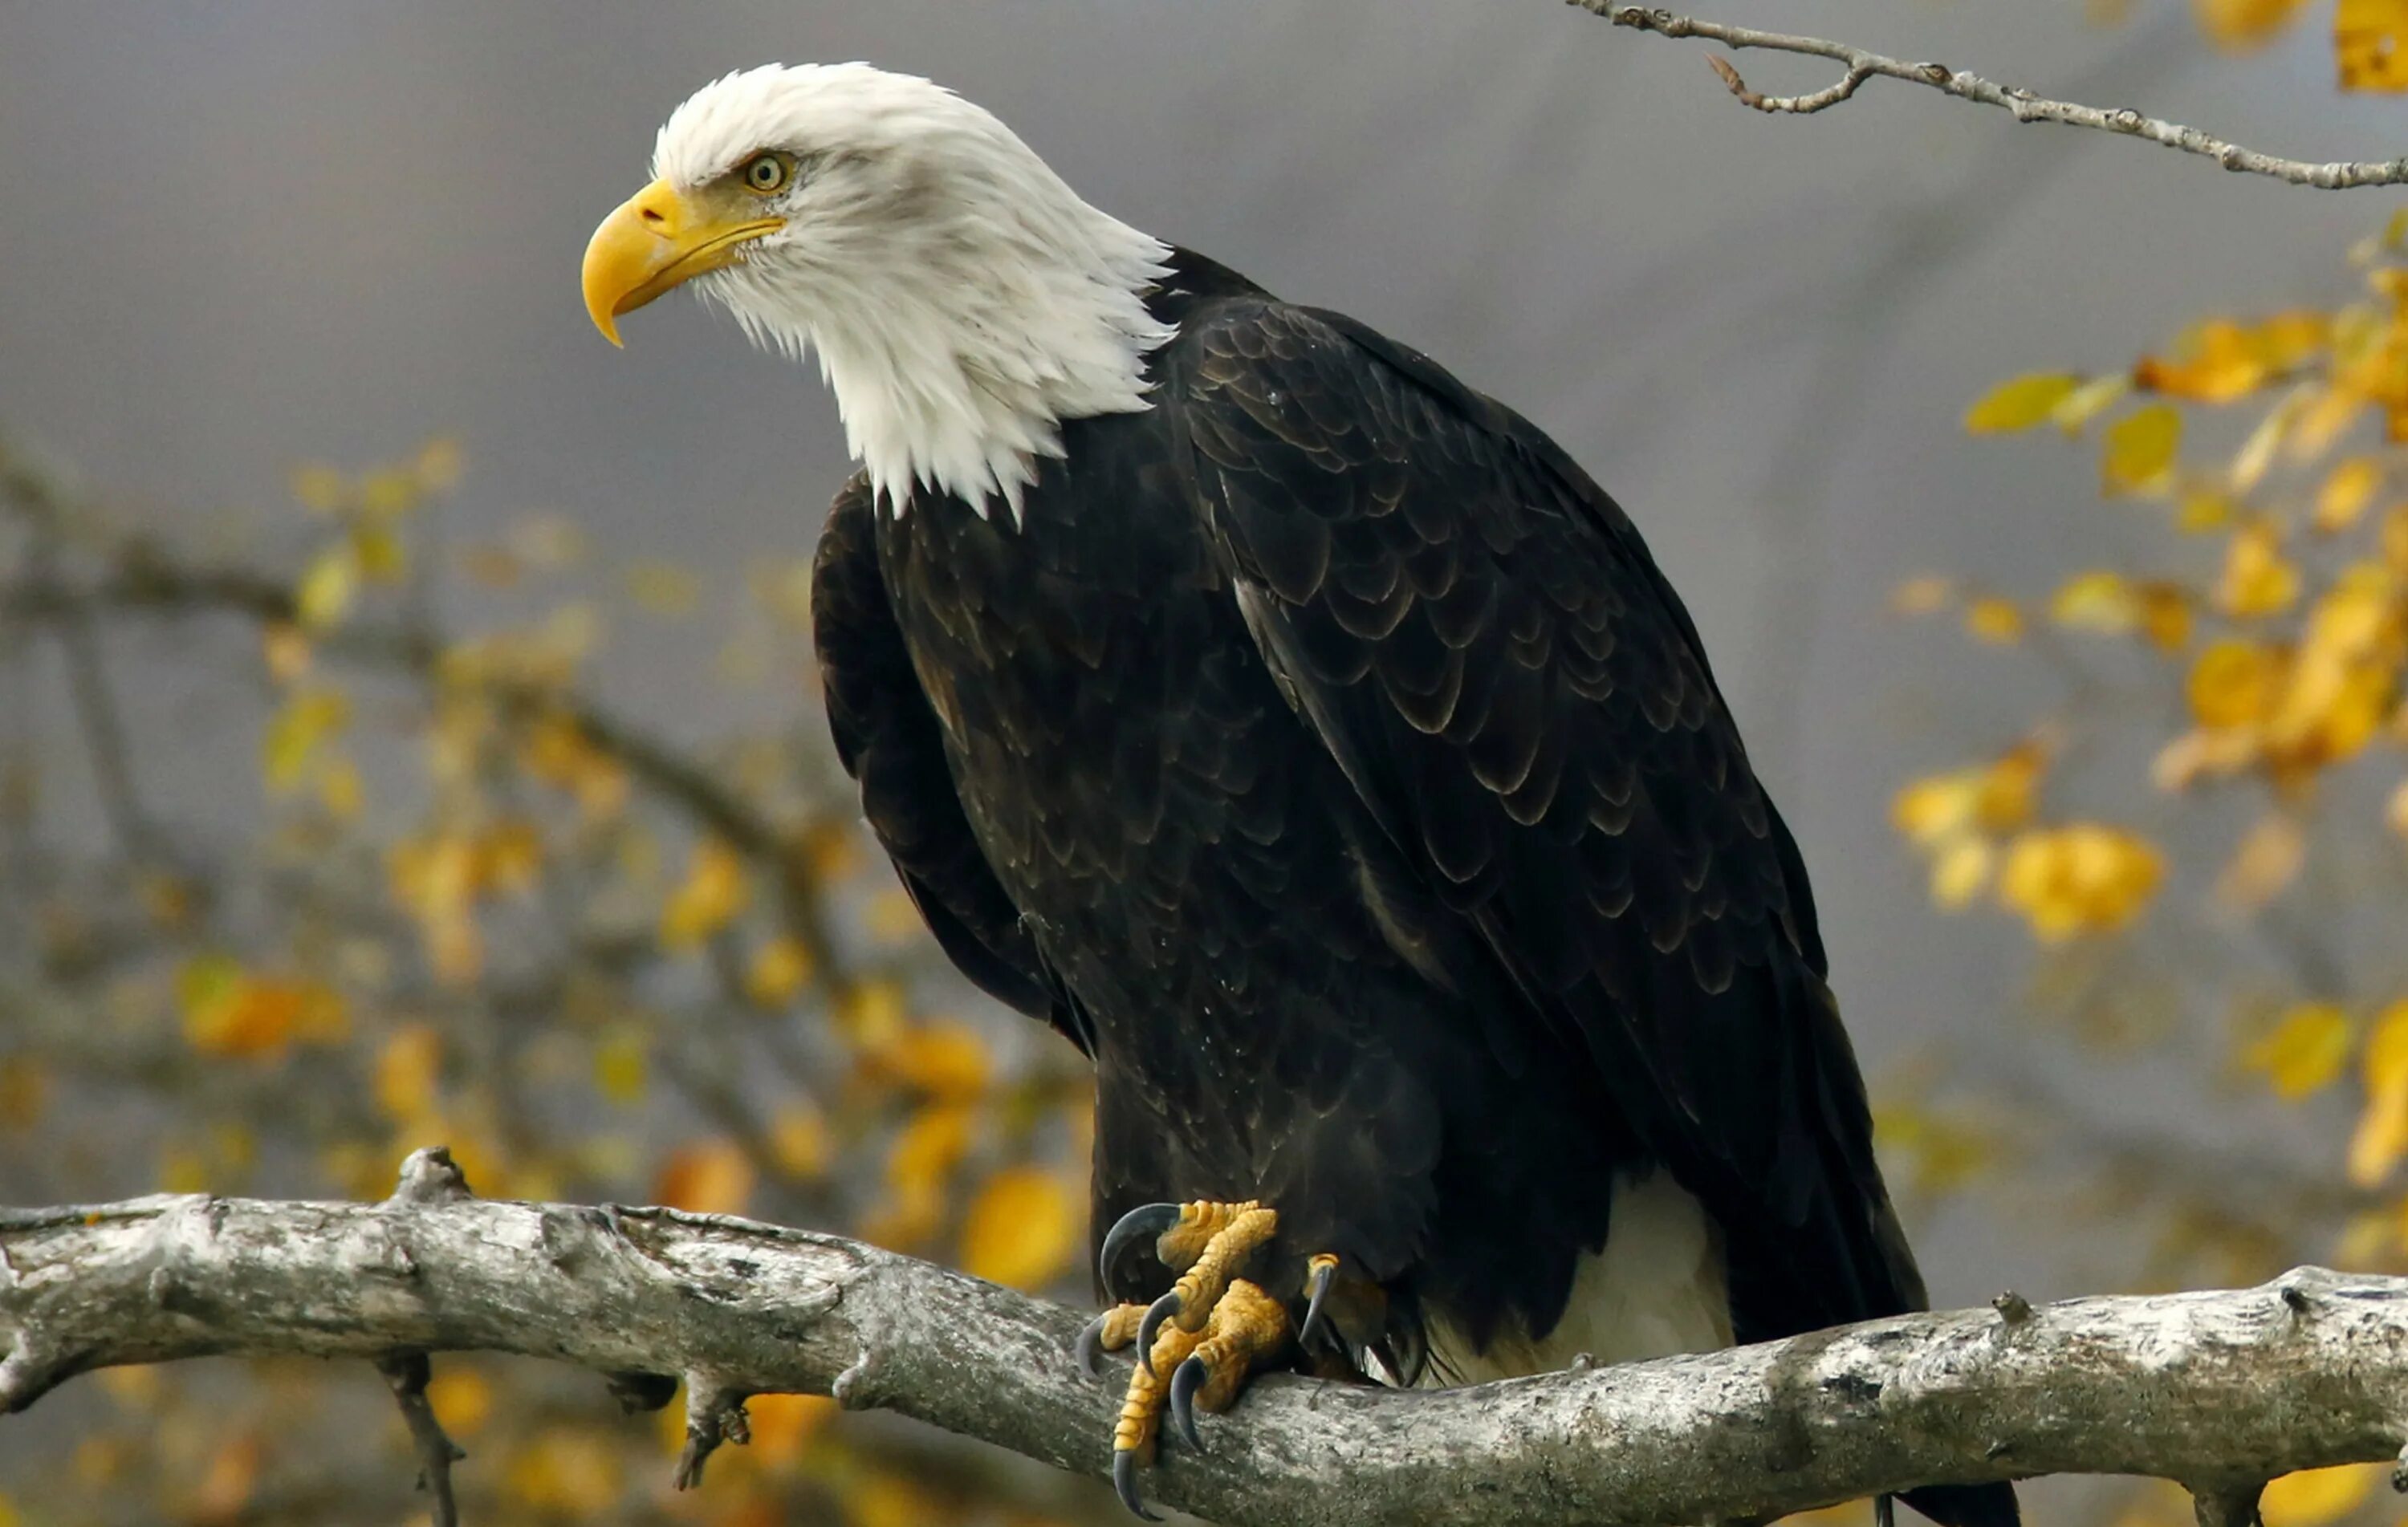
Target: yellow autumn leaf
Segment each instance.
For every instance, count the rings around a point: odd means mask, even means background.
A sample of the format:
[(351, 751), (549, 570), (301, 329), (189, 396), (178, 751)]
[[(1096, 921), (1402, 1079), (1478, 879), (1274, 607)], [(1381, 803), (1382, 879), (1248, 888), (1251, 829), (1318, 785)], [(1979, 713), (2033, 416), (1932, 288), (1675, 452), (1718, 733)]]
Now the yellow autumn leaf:
[(856, 1046), (872, 1049), (887, 1042), (907, 1021), (908, 1008), (900, 985), (890, 979), (870, 979), (846, 989), (839, 995), (831, 1017), (838, 1034)]
[(752, 1162), (739, 1146), (728, 1139), (713, 1139), (682, 1145), (671, 1152), (655, 1178), (652, 1196), (657, 1204), (698, 1213), (741, 1214), (752, 1192), (755, 1173)]
[(2265, 906), (2291, 883), (2305, 861), (2307, 844), (2298, 818), (2278, 810), (2264, 817), (2244, 834), (2233, 855), (2217, 879), (2214, 892), (2220, 904), (2246, 912)]
[(2174, 522), (2176, 529), (2186, 535), (2204, 535), (2226, 529), (2236, 520), (2238, 510), (2233, 500), (2228, 493), (2214, 488), (2199, 487), (2184, 492), (2177, 507)]
[(2216, 319), (2199, 324), (2184, 336), (2172, 358), (2146, 357), (2136, 365), (2132, 379), (2136, 388), (2209, 403), (2227, 403), (2251, 392), (2265, 379), (2269, 370), (2264, 355), (2250, 333), (2230, 320)]
[(2334, 1004), (2304, 1003), (2290, 1008), (2272, 1030), (2253, 1043), (2242, 1056), (2247, 1067), (2265, 1074), (2273, 1092), (2286, 1101), (2298, 1101), (2324, 1089), (2339, 1077), (2352, 1049), (2353, 1028), (2347, 1014)]
[(2111, 495), (2150, 492), (2169, 485), (2183, 434), (2183, 417), (2172, 405), (2159, 403), (2147, 406), (2118, 421), (2105, 431), (2101, 463), (2103, 490)]
[(342, 1023), (340, 996), (314, 983), (254, 978), (244, 973), (223, 986), (212, 984), (207, 995), (196, 1001), (188, 994), (183, 1017), (186, 1038), (194, 1049), (208, 1055), (244, 1058), (270, 1058), (280, 1055), (296, 1040), (326, 1035), (339, 1038)]
[(2265, 1527), (2322, 1527), (2349, 1514), (2368, 1498), (2378, 1479), (2387, 1476), (2388, 1464), (2356, 1464), (2296, 1472), (2276, 1478), (2264, 1487), (2258, 1506)]
[(647, 1086), (649, 1048), (645, 1035), (639, 1031), (622, 1028), (607, 1035), (595, 1046), (593, 1062), (595, 1086), (605, 1098), (621, 1106), (631, 1105), (641, 1100)]
[(1999, 596), (1982, 596), (1969, 602), (1964, 612), (1964, 626), (1969, 634), (1985, 642), (1999, 645), (2012, 644), (2021, 639), (2025, 630), (2025, 621), (2021, 610), (2014, 602)]
[(482, 1427), (493, 1412), (494, 1399), (492, 1384), (479, 1370), (453, 1363), (434, 1371), (425, 1389), (427, 1397), (444, 1429), (454, 1437), (471, 1436)]
[(781, 935), (763, 943), (755, 952), (746, 971), (745, 990), (748, 1000), (757, 1006), (772, 1010), (784, 1008), (797, 996), (811, 975), (812, 963), (808, 949), (792, 935)]
[(922, 1527), (953, 1518), (942, 1500), (920, 1483), (897, 1474), (864, 1471), (853, 1476), (845, 1492), (849, 1527)]
[(838, 1408), (836, 1401), (828, 1396), (765, 1392), (745, 1401), (750, 1435), (749, 1451), (761, 1463), (773, 1467), (796, 1458), (812, 1436), (834, 1418)]
[(2189, 592), (2181, 585), (2164, 580), (2153, 580), (2138, 585), (2142, 628), (2148, 641), (2161, 652), (2176, 652), (2188, 643), (2193, 626), (2193, 601)]
[(662, 911), (658, 939), (664, 948), (676, 952), (695, 949), (729, 924), (750, 904), (751, 889), (745, 867), (735, 850), (716, 837), (704, 839), (695, 847), (684, 881), (672, 892)]
[(1969, 829), (1979, 807), (1982, 778), (1978, 771), (1963, 770), (1915, 780), (1903, 787), (1893, 800), (1891, 815), (1894, 826), (1911, 840), (1926, 846), (1935, 846)]
[(2122, 635), (2130, 632), (2141, 621), (2142, 606), (2139, 594), (2129, 581), (2115, 572), (2101, 569), (2078, 573), (2061, 585), (2050, 600), (2050, 619), (2061, 626), (2104, 635)]
[(2408, 1152), (2408, 1000), (2389, 1006), (2373, 1022), (2360, 1064), (2367, 1102), (2352, 1138), (2348, 1155), (2348, 1173), (2353, 1183), (2367, 1190), (2378, 1186)]
[(313, 560), (295, 586), (294, 595), (294, 619), (306, 631), (322, 631), (338, 622), (349, 609), (358, 586), (360, 569), (349, 541), (333, 546)]
[(2195, 660), (2186, 688), (2191, 710), (2201, 725), (2212, 729), (2238, 727), (2259, 720), (2271, 706), (2281, 662), (2264, 647), (2228, 637), (2208, 645)]
[(2318, 491), (2313, 521), (2317, 530), (2330, 535), (2345, 530), (2357, 522), (2381, 484), (2380, 464), (2368, 457), (2355, 457), (2339, 464), (2328, 476)]
[(409, 1124), (432, 1114), (443, 1050), (440, 1036), (430, 1025), (419, 1023), (402, 1026), (387, 1038), (378, 1053), (373, 1080), (373, 1095), (381, 1113), (397, 1123)]
[(907, 1027), (864, 1053), (864, 1065), (873, 1076), (907, 1086), (935, 1098), (966, 1100), (977, 1097), (985, 1090), (992, 1068), (987, 1047), (977, 1032), (959, 1022), (940, 1022)]
[(623, 1487), (621, 1458), (614, 1441), (599, 1431), (557, 1424), (547, 1428), (511, 1458), (504, 1477), (507, 1491), (523, 1508), (557, 1518), (584, 1520), (597, 1518), (619, 1499)]
[(2334, 49), (2339, 84), (2343, 90), (2393, 93), (2408, 91), (2408, 0), (2337, 0), (2334, 18)]
[(800, 1103), (782, 1106), (771, 1120), (768, 1147), (779, 1167), (790, 1177), (807, 1181), (824, 1176), (833, 1157), (833, 1143), (824, 1119), (815, 1107)]
[(961, 1267), (971, 1275), (1024, 1290), (1038, 1290), (1068, 1266), (1077, 1249), (1081, 1219), (1073, 1192), (1059, 1177), (1032, 1166), (1015, 1166), (999, 1171), (987, 1180), (970, 1206), (963, 1224), (960, 1246)]
[(322, 743), (341, 734), (350, 721), (350, 702), (341, 691), (325, 688), (299, 691), (271, 717), (261, 737), (261, 767), (269, 786), (278, 791), (291, 790), (301, 782)]
[(2300, 569), (2282, 552), (2280, 528), (2271, 521), (2259, 520), (2243, 527), (2229, 541), (2225, 566), (2216, 592), (2216, 604), (2228, 614), (2243, 619), (2259, 618), (2282, 612), (2298, 597), (2301, 582)]
[(2050, 419), (2053, 410), (2082, 385), (2079, 378), (2062, 374), (2027, 374), (1998, 384), (1967, 410), (1962, 422), (1967, 432), (1976, 435), (2014, 432), (2028, 429)]
[(1956, 911), (1968, 906), (1989, 882), (1996, 855), (1989, 840), (1969, 834), (1951, 842), (1933, 856), (1929, 875), (1929, 892), (1935, 905), (1943, 910)]
[(2065, 396), (2050, 410), (2049, 419), (2067, 437), (2076, 435), (2092, 421), (2125, 397), (2130, 390), (2130, 378), (2127, 373), (2111, 373), (2085, 383)]
[(2230, 50), (2245, 50), (2260, 45), (2282, 29), (2300, 7), (2304, 0), (2194, 0), (2194, 8), (2200, 27), (2216, 45)]
[(246, 1431), (228, 1439), (216, 1449), (195, 1486), (184, 1499), (181, 1515), (187, 1520), (201, 1522), (230, 1521), (243, 1516), (256, 1488), (264, 1451), (259, 1434)]
[(2021, 834), (2010, 843), (1998, 882), (2000, 900), (2025, 916), (2036, 937), (2054, 944), (2084, 932), (2112, 932), (2130, 923), (2144, 908), (2164, 877), (2163, 858), (2154, 845), (2128, 831), (2099, 823), (2077, 822), (2052, 829), (2037, 829)]
[(362, 520), (351, 528), (350, 547), (360, 577), (366, 582), (393, 585), (401, 582), (408, 569), (408, 544), (388, 521)]

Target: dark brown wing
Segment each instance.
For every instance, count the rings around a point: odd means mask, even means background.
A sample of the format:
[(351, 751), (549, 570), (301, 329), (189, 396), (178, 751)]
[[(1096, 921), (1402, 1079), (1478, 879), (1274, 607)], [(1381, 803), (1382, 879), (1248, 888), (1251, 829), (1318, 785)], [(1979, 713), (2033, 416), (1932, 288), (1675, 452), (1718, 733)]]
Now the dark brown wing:
[(840, 763), (860, 785), (864, 815), (939, 942), (958, 967), (983, 990), (1021, 1011), (1051, 1020), (1083, 1049), (1092, 1050), (1082, 1023), (1060, 994), (1020, 920), (1019, 910), (998, 882), (973, 835), (951, 775), (938, 721), (924, 695), (888, 598), (878, 560), (874, 499), (865, 478), (857, 475), (838, 492), (823, 531), (813, 571), (811, 614), (829, 722)]
[(1731, 1243), (1734, 1315), (1743, 1340), (1905, 1308), (1922, 1297), (1873, 1163), (1863, 1085), (1827, 989), (1810, 892), (1793, 842), (1757, 781), (1685, 613), (1621, 510), (1536, 429), (1419, 357), (1336, 315), (1265, 302), (1229, 306), (1183, 338), (1180, 401), (1201, 497), (1265, 655), (1389, 835), (1441, 897), (1474, 926), (1527, 1003), (1489, 1021), (1541, 1024), (1591, 1062), (1632, 1129), (1718, 1216)]

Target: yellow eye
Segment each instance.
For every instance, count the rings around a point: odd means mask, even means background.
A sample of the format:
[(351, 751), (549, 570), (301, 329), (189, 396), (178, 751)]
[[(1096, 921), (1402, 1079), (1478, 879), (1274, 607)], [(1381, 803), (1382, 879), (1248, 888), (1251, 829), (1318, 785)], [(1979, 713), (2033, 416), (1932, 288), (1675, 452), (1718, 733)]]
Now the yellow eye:
[(786, 187), (793, 176), (793, 161), (788, 155), (773, 151), (762, 151), (745, 162), (738, 173), (746, 189), (758, 195), (774, 194)]

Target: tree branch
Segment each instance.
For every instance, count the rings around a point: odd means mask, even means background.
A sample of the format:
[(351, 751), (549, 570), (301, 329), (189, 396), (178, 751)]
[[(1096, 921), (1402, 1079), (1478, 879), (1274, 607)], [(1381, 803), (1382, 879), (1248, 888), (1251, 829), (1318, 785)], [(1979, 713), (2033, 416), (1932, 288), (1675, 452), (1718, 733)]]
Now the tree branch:
[[(2212, 1525), (2250, 1520), (2258, 1481), (2297, 1468), (2395, 1458), (2408, 1425), (2408, 1280), (2301, 1269), (2258, 1290), (2062, 1302), (1910, 1316), (1727, 1351), (1455, 1391), (1405, 1392), (1275, 1376), (1258, 1380), (1233, 1416), (1205, 1420), (1208, 1458), (1168, 1449), (1148, 1493), (1226, 1522), (1490, 1523), (1573, 1520), (1610, 1524), (1758, 1518), (1936, 1480), (1973, 1481), (2069, 1472), (2155, 1475), (2187, 1482)], [(681, 1373), (690, 1399), (684, 1480), (722, 1441), (743, 1441), (742, 1400), (757, 1391), (830, 1392), (847, 1406), (888, 1408), (1080, 1473), (1102, 1477), (1121, 1383), (1086, 1377), (1070, 1352), (1079, 1313), (853, 1240), (720, 1216), (474, 1200), (439, 1150), (406, 1163), (401, 1190), (379, 1206), (161, 1196), (91, 1207), (0, 1211), (0, 1412), (22, 1409), (63, 1379), (97, 1367), (221, 1354), (301, 1353), (372, 1359), (472, 1348), (554, 1359), (611, 1375)]]
[(1761, 49), (1824, 58), (1843, 65), (1842, 78), (1819, 92), (1791, 96), (1767, 96), (1752, 90), (1727, 60), (1708, 60), (1725, 84), (1744, 105), (1768, 113), (1813, 114), (1852, 98), (1865, 82), (1877, 75), (1935, 89), (1950, 95), (2011, 111), (2020, 122), (2045, 121), (2130, 136), (2214, 160), (2228, 170), (2264, 176), (2297, 185), (2332, 190), (2408, 183), (2408, 157), (2380, 162), (2313, 163), (2271, 155), (2220, 140), (2200, 130), (2143, 115), (2130, 108), (2102, 108), (2047, 99), (1934, 63), (1910, 63), (1825, 39), (1782, 34), (1680, 16), (1664, 9), (1614, 4), (1608, 0), (1568, 0), (1569, 4), (1609, 20), (1612, 24), (1673, 37), (1703, 37), (1737, 49)]

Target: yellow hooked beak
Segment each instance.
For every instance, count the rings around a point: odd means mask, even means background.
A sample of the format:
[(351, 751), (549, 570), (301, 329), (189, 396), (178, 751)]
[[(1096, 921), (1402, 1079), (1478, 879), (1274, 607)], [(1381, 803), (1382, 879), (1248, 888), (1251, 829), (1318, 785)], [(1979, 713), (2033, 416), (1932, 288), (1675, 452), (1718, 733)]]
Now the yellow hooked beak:
[(596, 328), (615, 346), (622, 344), (615, 321), (695, 277), (725, 266), (741, 258), (741, 246), (783, 226), (783, 218), (742, 217), (755, 208), (705, 195), (690, 198), (663, 180), (655, 180), (612, 212), (595, 231), (583, 259), (582, 286), (587, 309)]

